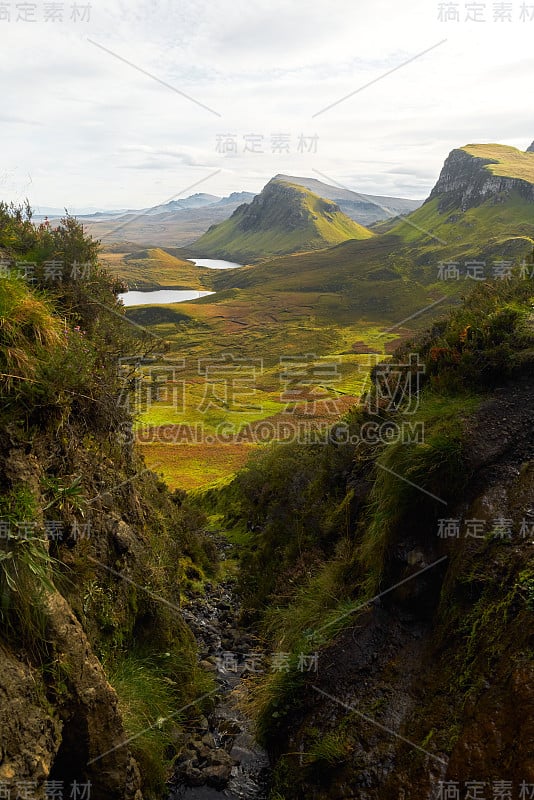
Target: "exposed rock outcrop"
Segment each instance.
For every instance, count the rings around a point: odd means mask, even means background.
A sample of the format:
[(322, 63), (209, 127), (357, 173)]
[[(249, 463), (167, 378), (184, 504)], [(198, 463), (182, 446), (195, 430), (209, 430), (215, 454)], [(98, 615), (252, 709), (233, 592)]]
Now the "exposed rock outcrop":
[(437, 182), (425, 203), (438, 197), (440, 213), (457, 208), (463, 211), (480, 205), (490, 198), (495, 198), (495, 202), (501, 201), (515, 191), (523, 198), (534, 203), (534, 184), (526, 180), (495, 175), (486, 168), (488, 164), (497, 163), (491, 159), (473, 156), (464, 149), (455, 149), (450, 153), (445, 162)]
[(87, 638), (64, 598), (58, 593), (48, 596), (47, 625), (53, 663), (64, 677), (64, 693), (56, 707), (63, 724), (60, 746), (56, 754), (50, 775), (59, 777), (63, 780), (90, 783), (93, 796), (113, 800), (141, 800), (139, 774), (133, 768), (115, 692), (109, 684), (101, 664), (92, 651)]
[(41, 786), (49, 774), (60, 743), (62, 726), (57, 714), (53, 714), (46, 701), (45, 688), (40, 672), (19, 660), (14, 653), (3, 646), (0, 650), (0, 785), (14, 789), (16, 785), (25, 781), (35, 781)]
[[(310, 221), (310, 213), (304, 201), (306, 196), (302, 191), (282, 181), (273, 180), (268, 183), (260, 194), (255, 197), (251, 203), (242, 205), (234, 212), (233, 216), (236, 220), (238, 229), (244, 231), (269, 231), (273, 226), (284, 224), (289, 231), (307, 227)], [(335, 213), (341, 213), (339, 207), (333, 202), (320, 198), (319, 210), (328, 219), (332, 220)]]
[(55, 780), (69, 793), (74, 783), (88, 785), (91, 796), (109, 800), (142, 800), (140, 774), (129, 752), (115, 694), (79, 623), (60, 594), (56, 593), (48, 597), (46, 606), (48, 639), (50, 646), (50, 663), (46, 680), (41, 668), (31, 667), (26, 661), (3, 646), (0, 651), (0, 785), (15, 796), (19, 788), (27, 782), (32, 784), (32, 796), (38, 800), (46, 796), (46, 786)]

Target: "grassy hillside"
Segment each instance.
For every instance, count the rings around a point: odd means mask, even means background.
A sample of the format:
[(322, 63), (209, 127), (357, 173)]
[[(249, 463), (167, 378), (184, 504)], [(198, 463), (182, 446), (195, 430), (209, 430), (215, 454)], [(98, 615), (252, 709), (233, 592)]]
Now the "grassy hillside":
[(100, 258), (101, 262), (112, 274), (116, 274), (126, 281), (129, 287), (133, 289), (149, 289), (161, 286), (176, 288), (204, 290), (209, 287), (212, 274), (212, 270), (196, 266), (194, 263), (178, 256), (161, 247), (155, 247), (139, 251), (114, 253), (103, 250)]
[(291, 176), (280, 174), (274, 178), (292, 184), (302, 186), (321, 197), (331, 200), (337, 204), (343, 213), (364, 226), (368, 226), (380, 220), (387, 219), (396, 215), (409, 213), (420, 205), (418, 201), (392, 197), (368, 195), (346, 189), (339, 186), (333, 186), (313, 178)]
[(521, 151), (513, 147), (497, 144), (470, 144), (460, 149), (476, 158), (489, 159), (492, 163), (487, 164), (484, 168), (495, 175), (523, 180), (534, 184), (534, 153)]
[[(402, 241), (394, 236), (381, 236), (357, 241), (353, 240), (313, 252), (297, 253), (266, 259), (259, 264), (246, 266), (237, 270), (229, 270), (216, 276), (214, 283), (216, 289), (235, 287), (243, 288), (262, 287), (277, 291), (336, 291), (345, 290), (357, 281), (363, 280), (391, 280), (400, 277), (395, 272), (388, 273), (387, 268), (391, 266)], [(366, 291), (360, 284), (359, 289)]]
[(372, 233), (343, 214), (336, 205), (318, 196), (301, 186), (273, 180), (253, 202), (236, 210), (230, 219), (212, 228), (194, 243), (193, 251), (206, 257), (211, 255), (244, 261), (270, 255), (317, 249), (351, 239), (364, 239), (373, 237)]
[(342, 291), (345, 298), (356, 304), (363, 303), (367, 295), (378, 292), (384, 297), (383, 309), (391, 301), (401, 317), (411, 303), (404, 300), (402, 290), (395, 301), (394, 296), (403, 282), (412, 287), (414, 303), (421, 301), (421, 284), (442, 294), (464, 292), (465, 281), (439, 282), (437, 266), (439, 262), (456, 261), (462, 266), (468, 260), (486, 260), (489, 273), (493, 262), (511, 260), (515, 265), (530, 255), (534, 242), (534, 204), (524, 199), (515, 191), (505, 201), (496, 203), (491, 197), (482, 204), (464, 211), (456, 208), (440, 213), (438, 196), (393, 225), (388, 224), (379, 235), (367, 240), (346, 242), (314, 252), (300, 253), (267, 259), (258, 264), (215, 276), (213, 285), (215, 289), (263, 287), (264, 291)]
[(495, 203), (494, 198), (489, 198), (480, 205), (466, 210), (454, 209), (444, 212), (439, 212), (439, 197), (432, 199), (389, 230), (390, 234), (399, 237), (402, 243), (408, 246), (406, 254), (420, 263), (427, 257), (432, 257), (432, 262), (469, 258), (493, 257), (497, 259), (517, 258), (530, 252), (534, 238), (534, 204), (520, 197), (517, 192), (512, 192), (510, 197), (500, 203)]
[[(435, 187), (423, 206), (395, 224), (385, 223), (376, 227), (376, 233), (388, 232), (399, 237), (408, 248), (405, 254), (414, 264), (435, 263), (439, 260), (482, 259), (504, 260), (520, 258), (529, 254), (534, 236), (534, 195), (529, 186), (534, 182), (534, 153), (519, 152), (516, 148), (493, 144), (471, 144), (451, 152), (445, 163)], [(492, 176), (503, 180), (492, 181)]]

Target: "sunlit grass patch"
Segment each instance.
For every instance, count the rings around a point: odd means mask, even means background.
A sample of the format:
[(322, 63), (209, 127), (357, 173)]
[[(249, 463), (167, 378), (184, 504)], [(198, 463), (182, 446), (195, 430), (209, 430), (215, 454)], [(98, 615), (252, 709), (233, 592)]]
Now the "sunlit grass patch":
[(155, 443), (142, 445), (142, 451), (148, 466), (163, 476), (171, 489), (181, 488), (187, 490), (209, 485), (234, 473), (245, 464), (255, 446), (247, 444), (230, 444), (208, 445), (204, 444), (181, 445)]

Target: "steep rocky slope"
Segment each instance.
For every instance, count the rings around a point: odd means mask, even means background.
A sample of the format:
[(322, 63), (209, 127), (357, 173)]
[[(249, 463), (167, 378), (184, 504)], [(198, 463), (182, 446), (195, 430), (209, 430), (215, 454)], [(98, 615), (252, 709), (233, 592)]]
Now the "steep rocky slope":
[[(144, 800), (161, 795), (171, 762), (183, 736), (181, 706), (195, 714), (196, 698), (213, 693), (213, 681), (198, 667), (195, 641), (180, 612), (181, 600), (191, 580), (216, 573), (217, 555), (203, 533), (204, 517), (189, 507), (182, 493), (170, 494), (157, 475), (148, 470), (132, 445), (128, 382), (119, 366), (121, 357), (147, 355), (147, 342), (131, 335), (115, 296), (120, 289), (96, 264), (96, 247), (72, 218), (55, 227), (35, 226), (22, 210), (0, 205), (0, 253), (8, 269), (0, 278), (0, 791), (11, 798), (27, 796), (41, 800), (53, 790), (106, 800)], [(29, 253), (35, 271), (32, 286), (17, 272)], [(55, 269), (53, 286), (43, 264), (54, 258)], [(72, 264), (85, 264), (83, 276), (73, 273)]]
[(286, 446), (258, 457), (225, 493), (226, 515), (249, 529), (248, 550), (243, 559), (241, 586), (249, 616), (273, 650), (285, 653), (286, 670), (250, 684), (250, 707), (275, 764), (275, 789), (284, 800), (340, 798), (375, 800), (422, 799), (467, 796), (474, 786), (488, 797), (501, 780), (517, 798), (534, 789), (534, 664), (533, 660), (534, 436), (533, 401), (534, 327), (532, 278), (517, 277), (483, 284), (449, 318), (395, 352), (392, 363), (377, 365), (369, 395), (333, 431), (330, 443)]
[[(463, 791), (478, 783), (487, 792), (500, 781), (508, 781), (517, 797), (523, 783), (534, 786), (534, 680), (531, 558), (534, 550), (534, 468), (533, 380), (526, 376), (489, 399), (467, 424), (467, 467), (474, 476), (463, 492), (444, 511), (447, 520), (458, 520), (459, 533), (446, 540), (438, 538), (439, 522), (399, 528), (383, 589), (402, 584), (353, 616), (346, 630), (321, 653), (319, 673), (306, 680), (307, 696), (314, 699), (289, 718), (289, 733), (273, 745), (273, 752), (283, 761), (279, 769), (285, 797), (390, 799), (404, 797), (425, 800), (457, 786)], [(317, 739), (317, 730), (321, 737), (339, 737), (342, 744), (330, 764), (327, 754), (310, 765), (284, 753), (308, 753)], [(285, 769), (298, 772), (301, 782), (294, 792), (283, 778)], [(476, 538), (465, 537), (473, 520), (480, 526)]]

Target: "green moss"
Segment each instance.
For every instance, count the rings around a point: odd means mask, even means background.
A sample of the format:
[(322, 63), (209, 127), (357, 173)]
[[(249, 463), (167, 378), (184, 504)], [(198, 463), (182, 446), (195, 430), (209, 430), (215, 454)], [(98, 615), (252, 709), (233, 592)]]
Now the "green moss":
[(519, 572), (518, 585), (525, 599), (528, 608), (532, 611), (534, 611), (534, 569), (528, 569)]

